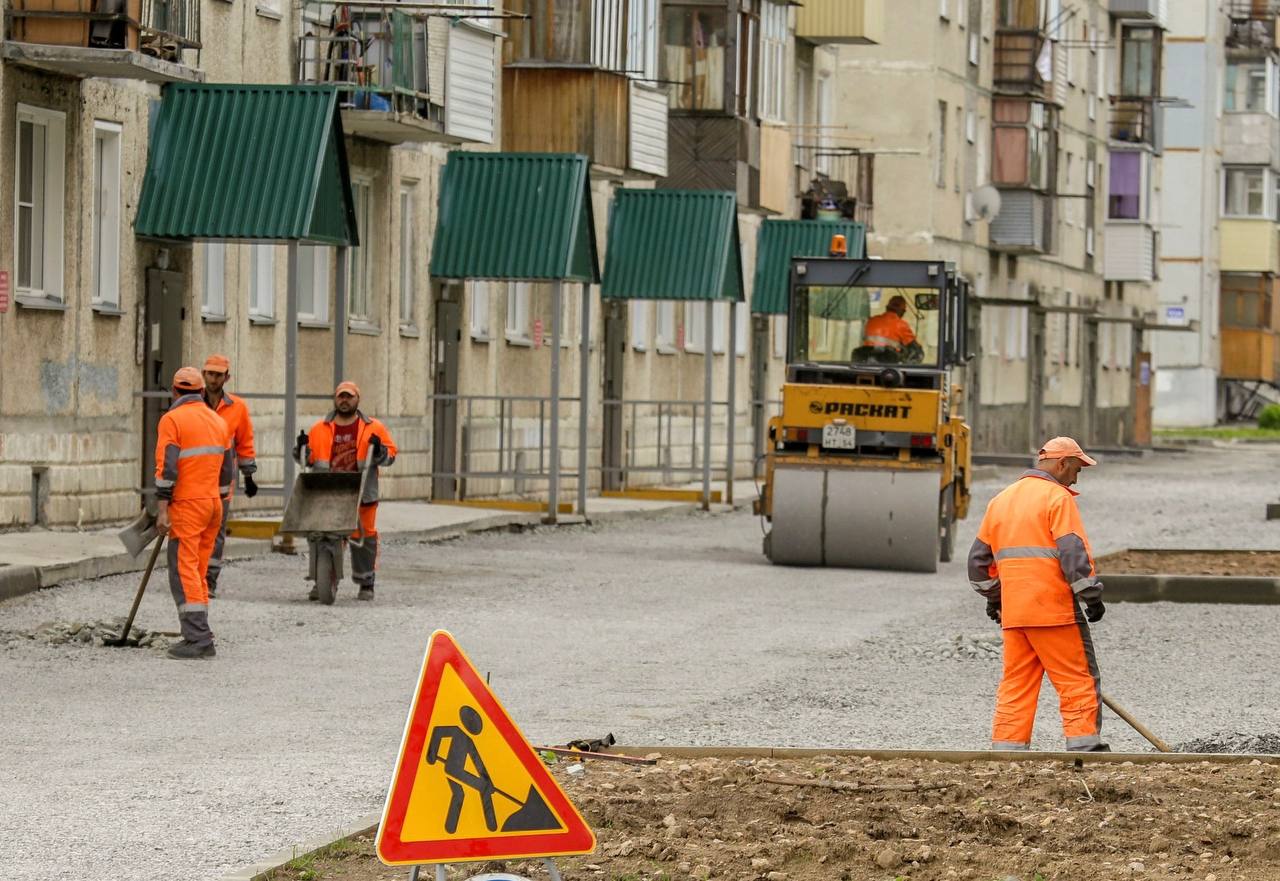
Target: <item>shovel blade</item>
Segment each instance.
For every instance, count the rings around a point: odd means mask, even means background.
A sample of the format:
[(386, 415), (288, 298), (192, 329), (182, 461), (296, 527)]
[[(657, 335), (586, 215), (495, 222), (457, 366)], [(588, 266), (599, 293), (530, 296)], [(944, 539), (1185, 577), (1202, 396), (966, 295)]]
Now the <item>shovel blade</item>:
[(154, 517), (144, 511), (117, 534), (126, 549), (132, 556), (139, 556), (157, 536)]

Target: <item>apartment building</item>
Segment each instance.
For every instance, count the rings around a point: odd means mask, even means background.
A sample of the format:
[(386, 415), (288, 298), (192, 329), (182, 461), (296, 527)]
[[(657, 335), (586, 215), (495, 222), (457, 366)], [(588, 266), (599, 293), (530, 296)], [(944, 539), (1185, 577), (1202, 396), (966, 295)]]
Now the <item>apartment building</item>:
[(868, 242), (872, 254), (888, 258), (947, 259), (972, 281), (978, 302), (970, 317), (978, 354), (968, 370), (965, 407), (980, 450), (1027, 451), (1049, 434), (1070, 433), (1098, 446), (1141, 442), (1149, 428), (1150, 368), (1144, 368), (1144, 330), (1154, 319), (1162, 185), (1159, 127), (1164, 19), (1160, 4), (1042, 0), (939, 0), (900, 6), (888, 20), (882, 45), (840, 53), (836, 121), (877, 155), (876, 226)]

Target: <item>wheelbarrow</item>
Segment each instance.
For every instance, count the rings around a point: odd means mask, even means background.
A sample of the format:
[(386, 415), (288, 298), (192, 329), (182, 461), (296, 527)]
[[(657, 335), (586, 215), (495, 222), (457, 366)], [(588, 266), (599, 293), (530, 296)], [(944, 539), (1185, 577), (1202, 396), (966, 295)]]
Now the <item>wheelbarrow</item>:
[[(369, 474), (373, 467), (373, 448), (369, 449), (363, 469), (357, 472), (304, 471), (296, 477), (293, 490), (283, 515), (279, 533), (305, 536), (309, 546), (308, 580), (314, 581), (319, 601), (328, 606), (335, 602), (338, 585), (343, 576), (343, 549), (347, 541), (362, 547), (365, 536), (359, 517), (359, 508)], [(305, 466), (310, 454), (304, 444), (301, 459)], [(349, 537), (354, 533), (358, 536), (354, 540)]]

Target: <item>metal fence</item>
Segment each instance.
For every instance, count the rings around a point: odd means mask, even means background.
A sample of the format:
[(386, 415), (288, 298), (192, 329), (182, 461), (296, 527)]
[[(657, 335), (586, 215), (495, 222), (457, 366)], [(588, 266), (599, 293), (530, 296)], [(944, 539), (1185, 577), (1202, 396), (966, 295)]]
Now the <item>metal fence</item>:
[[(611, 484), (614, 477), (624, 489), (646, 484), (643, 477), (657, 477), (649, 485), (660, 483), (670, 484), (680, 477), (688, 478), (687, 482), (706, 477), (711, 471), (730, 481), (733, 457), (725, 444), (717, 448), (725, 452), (718, 462), (704, 454), (704, 432), (709, 404), (704, 400), (623, 399), (602, 401), (606, 420), (622, 411), (622, 461), (615, 466), (603, 461), (601, 468), (605, 486)], [(716, 401), (710, 404), (713, 432), (715, 424), (715, 409), (725, 409), (727, 429), (728, 402)]]

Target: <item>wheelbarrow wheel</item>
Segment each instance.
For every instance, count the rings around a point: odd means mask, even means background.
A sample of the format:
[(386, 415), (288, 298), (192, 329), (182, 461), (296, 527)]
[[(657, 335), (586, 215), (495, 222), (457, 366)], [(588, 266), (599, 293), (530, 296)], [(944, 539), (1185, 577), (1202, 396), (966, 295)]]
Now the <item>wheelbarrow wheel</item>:
[(316, 568), (316, 583), (319, 600), (322, 604), (331, 605), (335, 602), (337, 591), (337, 579), (335, 562), (333, 557), (334, 549), (331, 543), (321, 542), (317, 545)]

